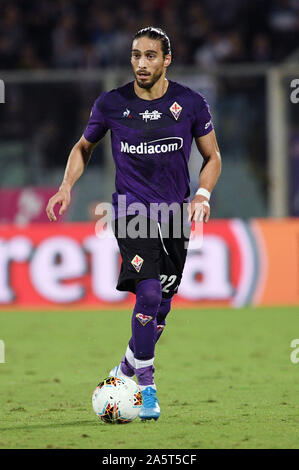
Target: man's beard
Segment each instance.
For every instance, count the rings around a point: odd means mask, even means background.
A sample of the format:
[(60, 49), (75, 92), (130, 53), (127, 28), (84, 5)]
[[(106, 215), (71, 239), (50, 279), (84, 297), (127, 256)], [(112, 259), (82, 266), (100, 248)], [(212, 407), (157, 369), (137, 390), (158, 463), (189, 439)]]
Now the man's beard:
[(135, 77), (138, 85), (140, 88), (146, 89), (150, 89), (160, 78), (162, 76), (163, 70), (160, 70), (155, 73), (150, 81), (146, 83), (144, 83), (141, 81), (139, 81), (137, 73), (135, 73)]

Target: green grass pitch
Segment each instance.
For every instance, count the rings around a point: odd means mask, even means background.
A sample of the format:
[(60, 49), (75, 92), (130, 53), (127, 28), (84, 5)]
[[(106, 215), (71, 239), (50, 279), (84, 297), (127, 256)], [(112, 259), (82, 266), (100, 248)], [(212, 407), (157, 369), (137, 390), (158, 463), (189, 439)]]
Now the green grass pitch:
[(217, 309), (175, 309), (169, 314), (167, 326), (156, 349), (156, 380), (161, 408), (160, 420), (143, 423), (138, 418), (132, 423), (120, 426), (102, 423), (92, 411), (91, 395), (98, 382), (107, 376), (110, 369), (118, 363), (125, 350), (130, 333), (130, 311), (120, 311), (42, 312), (1, 312), (0, 317), (0, 337), (5, 343), (5, 363), (0, 363), (0, 448), (54, 448), (135, 449), (268, 448), (298, 448), (299, 404), (298, 396), (299, 376), (299, 365), (291, 362), (291, 341), (299, 336), (299, 313), (297, 308), (271, 308)]

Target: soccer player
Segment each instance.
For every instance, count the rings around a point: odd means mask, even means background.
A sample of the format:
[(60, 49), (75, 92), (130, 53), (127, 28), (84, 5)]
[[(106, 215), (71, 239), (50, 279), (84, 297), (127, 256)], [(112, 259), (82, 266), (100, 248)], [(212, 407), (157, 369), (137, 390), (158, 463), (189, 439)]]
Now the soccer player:
[[(95, 147), (105, 134), (110, 129), (113, 156), (116, 168), (116, 191), (112, 197), (116, 217), (114, 229), (122, 258), (122, 265), (116, 289), (136, 293), (136, 302), (132, 317), (132, 336), (120, 364), (110, 371), (110, 375), (136, 377), (143, 393), (143, 407), (139, 416), (142, 420), (159, 419), (160, 409), (154, 378), (154, 366), (155, 346), (166, 325), (166, 317), (170, 311), (172, 299), (180, 283), (187, 253), (187, 247), (192, 221), (208, 222), (210, 215), (209, 198), (221, 172), (221, 158), (207, 102), (201, 94), (166, 78), (166, 72), (172, 58), (169, 38), (160, 28), (148, 27), (137, 32), (132, 41), (131, 60), (135, 80), (119, 88), (101, 94), (94, 103), (89, 121), (83, 135), (73, 148), (68, 159), (63, 180), (58, 192), (48, 201), (47, 212), (50, 221), (56, 221), (54, 210), (55, 204), (61, 204), (59, 215), (63, 214), (70, 204), (72, 187), (84, 171)], [(190, 203), (188, 163), (193, 137), (203, 158), (199, 179), (199, 188)], [(128, 211), (131, 204), (142, 204), (145, 209), (140, 220), (148, 222), (145, 235), (136, 238), (130, 237), (129, 230), (123, 234), (124, 228), (128, 228), (135, 213)], [(175, 204), (180, 210), (169, 211), (167, 221), (162, 212), (151, 212), (151, 206), (163, 203), (169, 206)], [(174, 218), (179, 214), (181, 230), (179, 236), (175, 233)], [(149, 227), (158, 226), (157, 236), (152, 236)], [(126, 200), (120, 204), (120, 196)], [(188, 214), (183, 210), (187, 204)]]

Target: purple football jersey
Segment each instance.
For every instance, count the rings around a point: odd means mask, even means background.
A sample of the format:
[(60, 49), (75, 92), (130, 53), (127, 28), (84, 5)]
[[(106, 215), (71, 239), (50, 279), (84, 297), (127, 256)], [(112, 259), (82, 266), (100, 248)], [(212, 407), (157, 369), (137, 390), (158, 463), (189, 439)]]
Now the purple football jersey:
[(152, 100), (145, 100), (138, 97), (134, 89), (134, 82), (129, 83), (117, 89), (101, 94), (94, 103), (89, 121), (84, 133), (86, 140), (93, 143), (99, 141), (110, 128), (111, 134), (112, 151), (116, 169), (116, 191), (111, 199), (117, 211), (118, 195), (126, 195), (127, 206), (133, 202), (141, 202), (147, 207), (152, 203), (182, 203), (187, 201), (190, 194), (190, 181), (188, 165), (193, 137), (203, 136), (212, 131), (213, 127), (208, 104), (202, 95), (173, 81), (169, 81), (168, 89), (162, 97)]

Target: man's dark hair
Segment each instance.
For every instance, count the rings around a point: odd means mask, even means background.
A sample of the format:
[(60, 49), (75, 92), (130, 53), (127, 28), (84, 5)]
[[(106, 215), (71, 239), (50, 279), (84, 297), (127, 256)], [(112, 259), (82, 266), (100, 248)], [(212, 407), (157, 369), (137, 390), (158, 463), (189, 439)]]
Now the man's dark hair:
[(137, 39), (144, 36), (150, 38), (150, 39), (159, 40), (161, 41), (161, 47), (164, 58), (167, 54), (171, 54), (171, 50), (170, 41), (167, 35), (162, 29), (151, 26), (142, 29), (137, 32), (133, 38), (133, 40)]

